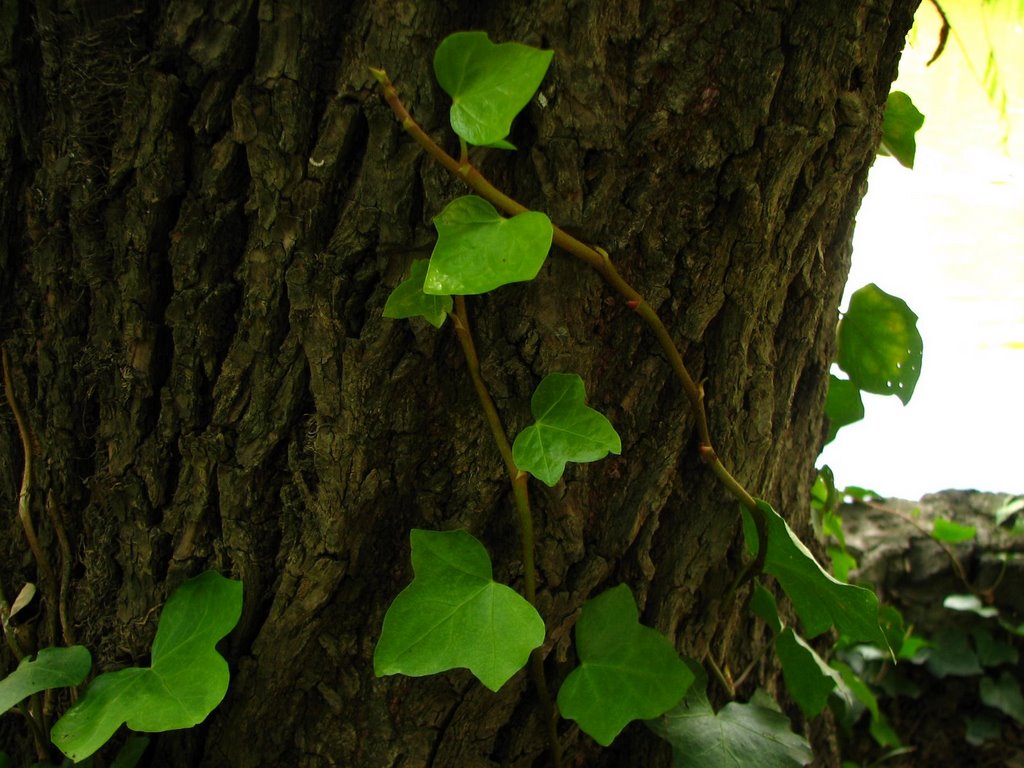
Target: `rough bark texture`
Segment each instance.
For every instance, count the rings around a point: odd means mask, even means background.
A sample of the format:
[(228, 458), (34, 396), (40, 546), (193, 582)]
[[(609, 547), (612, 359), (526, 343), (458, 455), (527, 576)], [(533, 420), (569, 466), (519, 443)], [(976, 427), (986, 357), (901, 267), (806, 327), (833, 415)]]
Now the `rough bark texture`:
[[(203, 727), (157, 739), (152, 765), (255, 766), (543, 766), (547, 760), (535, 700), (522, 674), (494, 695), (461, 672), (426, 679), (374, 678), (370, 658), (386, 606), (409, 578), (408, 529), (466, 527), (488, 544), (499, 577), (518, 584), (522, 567), (508, 484), (450, 330), (382, 319), (383, 300), (435, 238), (430, 218), (462, 188), (406, 137), (373, 85), (366, 66), (385, 66), (415, 116), (437, 137), (445, 136), (447, 101), (431, 78), (432, 49), (446, 33), (471, 28), (556, 50), (540, 94), (513, 126), (518, 153), (481, 152), (473, 158), (496, 183), (590, 242), (602, 245), (666, 321), (705, 392), (718, 452), (743, 483), (805, 530), (807, 490), (822, 437), (823, 400), (853, 222), (878, 139), (881, 114), (916, 0), (488, 3), (389, 0), (98, 2), (4, 0), (0, 14), (0, 336), (14, 359), (13, 383), (34, 435), (33, 514), (59, 577), (64, 567), (49, 515), (62, 519), (73, 549), (66, 579), (73, 631), (106, 669), (145, 658), (161, 600), (185, 577), (211, 566), (245, 580), (245, 614), (226, 647), (235, 673), (226, 701)], [(741, 562), (736, 506), (697, 458), (692, 414), (657, 347), (630, 310), (584, 265), (555, 252), (534, 283), (499, 290), (469, 303), (486, 378), (512, 435), (528, 421), (529, 395), (544, 373), (569, 370), (583, 375), (591, 403), (609, 415), (623, 437), (622, 457), (571, 469), (552, 500), (535, 492), (541, 605), (549, 630), (548, 675), (557, 683), (571, 665), (570, 629), (580, 604), (595, 591), (625, 580), (638, 596), (643, 616), (694, 658), (710, 652), (737, 673), (762, 640), (741, 606), (720, 599)], [(638, 724), (603, 752), (565, 723), (569, 752), (584, 765), (668, 765), (668, 751)], [(7, 596), (38, 575), (13, 512), (4, 524), (2, 581)], [(23, 460), (17, 432), (5, 408), (0, 431), (0, 509), (14, 510)], [(54, 641), (53, 595), (46, 595), (36, 627), (41, 645)], [(4, 719), (4, 743), (17, 743), (20, 723)]]

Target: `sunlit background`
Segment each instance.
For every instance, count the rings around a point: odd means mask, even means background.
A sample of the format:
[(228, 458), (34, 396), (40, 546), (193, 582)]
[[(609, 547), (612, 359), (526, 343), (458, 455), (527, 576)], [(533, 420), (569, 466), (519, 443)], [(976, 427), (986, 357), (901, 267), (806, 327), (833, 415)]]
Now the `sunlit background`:
[[(938, 39), (940, 19), (929, 1), (923, 3), (894, 88), (908, 93), (927, 119), (919, 134), (915, 170), (904, 169), (893, 158), (879, 157), (871, 173), (869, 192), (858, 215), (852, 270), (846, 296), (868, 282), (904, 299), (917, 314), (925, 348), (921, 376), (911, 403), (905, 407), (895, 398), (864, 394), (865, 420), (842, 429), (817, 462), (833, 467), (837, 484), (866, 486), (884, 495), (915, 499), (926, 493), (952, 488), (1024, 494), (1024, 179), (1024, 31), (1011, 1), (995, 14), (980, 14), (980, 0), (941, 0), (953, 28), (944, 55), (927, 68)], [(997, 69), (993, 70), (988, 56), (991, 43), (995, 50)]]

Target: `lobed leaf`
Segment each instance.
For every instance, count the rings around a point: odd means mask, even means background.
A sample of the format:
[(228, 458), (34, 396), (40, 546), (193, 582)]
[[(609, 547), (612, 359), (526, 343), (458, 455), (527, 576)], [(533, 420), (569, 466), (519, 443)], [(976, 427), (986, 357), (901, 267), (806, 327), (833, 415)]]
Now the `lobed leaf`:
[(76, 761), (86, 758), (102, 746), (124, 722), (135, 731), (158, 732), (191, 727), (203, 721), (225, 696), (229, 681), (228, 664), (215, 649), (216, 643), (232, 630), (240, 618), (242, 606), (242, 583), (224, 577), (214, 571), (208, 571), (183, 583), (168, 599), (161, 614), (151, 653), (151, 666), (127, 668), (99, 675), (90, 684), (85, 694), (53, 725), (51, 740), (66, 756)]
[(916, 133), (922, 126), (925, 119), (923, 114), (916, 108), (911, 99), (906, 93), (895, 91), (888, 95), (885, 112), (883, 117), (882, 136), (879, 153), (893, 156), (904, 167), (913, 169), (916, 151)]
[(633, 720), (654, 718), (664, 713), (679, 702), (693, 681), (693, 674), (666, 638), (655, 630), (639, 623), (636, 603), (628, 586), (621, 584), (585, 602), (575, 629), (576, 644), (580, 665), (570, 673), (559, 690), (557, 701), (562, 716), (577, 721), (581, 729), (603, 746), (608, 746), (627, 724)]
[(606, 417), (585, 405), (585, 386), (579, 375), (555, 373), (544, 377), (531, 398), (531, 410), (536, 422), (522, 431), (516, 438), (513, 445), (513, 459), (516, 465), (552, 487), (561, 479), (567, 462), (592, 462), (605, 457), (609, 452), (617, 454), (621, 453), (621, 442), (619, 436)]
[(88, 649), (80, 645), (66, 647), (54, 647), (41, 649), (34, 658), (24, 657), (13, 672), (0, 681), (0, 714), (7, 711), (29, 696), (47, 689), (77, 686), (83, 681), (91, 669), (92, 659)]
[(507, 284), (532, 280), (536, 276), (547, 257), (553, 237), (553, 228), (547, 216), (541, 212), (528, 211), (507, 219), (501, 216), (491, 203), (479, 197), (470, 195), (456, 198), (434, 219), (438, 239), (429, 262), (422, 289), (426, 295), (467, 295), (484, 293)]
[(664, 715), (646, 723), (656, 734), (670, 743), (673, 748), (673, 768), (792, 768), (809, 764), (814, 759), (810, 746), (805, 739), (792, 731), (790, 722), (769, 697), (756, 695), (747, 705), (731, 701), (716, 714), (706, 696), (707, 676), (700, 668), (696, 667), (696, 680), (683, 702)]
[(374, 656), (374, 669), (377, 676), (396, 674), (423, 676), (462, 667), (467, 668), (489, 689), (497, 691), (525, 665), (531, 651), (540, 646), (545, 636), (544, 622), (532, 605), (512, 589), (493, 580), (491, 562), (484, 547), (468, 533), (461, 530), (442, 532), (413, 529), (410, 534), (414, 579), (394, 600), (386, 613)]
[(851, 382), (862, 390), (883, 395), (895, 394), (905, 404), (910, 402), (919, 377), (923, 352), (923, 342), (916, 326), (917, 316), (902, 299), (886, 293), (872, 283), (856, 291), (851, 297), (848, 309), (840, 321), (837, 336), (837, 363), (849, 376)]
[(401, 319), (416, 317), (423, 317), (436, 328), (440, 328), (453, 307), (452, 297), (448, 295), (429, 295), (424, 292), (423, 287), (428, 268), (428, 260), (422, 259), (413, 261), (409, 278), (398, 285), (389, 296), (383, 310), (383, 317)]
[(451, 97), (450, 121), (454, 131), (467, 142), (474, 145), (514, 149), (506, 140), (511, 128), (512, 121), (533, 96), (547, 72), (554, 53), (513, 42), (498, 44), (492, 43), (485, 31), (456, 32), (443, 40), (435, 52), (434, 69), (438, 83)]

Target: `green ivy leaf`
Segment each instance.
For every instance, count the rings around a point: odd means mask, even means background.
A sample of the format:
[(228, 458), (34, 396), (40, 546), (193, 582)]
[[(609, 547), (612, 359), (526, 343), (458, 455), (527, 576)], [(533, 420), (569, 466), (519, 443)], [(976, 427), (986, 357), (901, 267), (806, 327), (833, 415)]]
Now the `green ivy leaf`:
[(423, 317), (436, 328), (440, 328), (453, 307), (452, 297), (448, 295), (426, 295), (423, 290), (424, 282), (428, 268), (428, 260), (423, 259), (412, 262), (410, 277), (398, 285), (388, 297), (383, 312), (385, 318), (402, 319), (414, 317)]
[(649, 719), (661, 715), (679, 702), (693, 680), (693, 675), (666, 638), (656, 631), (639, 623), (636, 603), (628, 586), (621, 584), (585, 602), (575, 628), (576, 646), (581, 665), (570, 673), (559, 690), (557, 701), (562, 716), (577, 721), (581, 729), (603, 746), (608, 746), (628, 723), (636, 719)]
[(841, 428), (864, 418), (864, 407), (859, 388), (851, 381), (830, 375), (830, 382), (827, 394), (825, 411), (829, 424), (829, 429), (826, 444), (832, 441)]
[[(765, 516), (768, 529), (768, 546), (763, 570), (776, 578), (791, 601), (809, 637), (813, 638), (834, 626), (849, 640), (872, 642), (882, 648), (888, 647), (885, 636), (878, 622), (879, 605), (877, 597), (871, 590), (839, 582), (822, 569), (805, 545), (800, 541), (781, 517), (765, 501), (758, 501), (758, 507)], [(743, 508), (743, 515), (749, 518), (750, 512)]]
[(959, 543), (973, 539), (976, 534), (976, 528), (973, 526), (967, 526), (959, 524), (945, 518), (940, 517), (934, 520), (931, 536), (937, 541), (949, 543)]
[(531, 99), (545, 76), (553, 55), (552, 51), (538, 49), (518, 43), (493, 44), (485, 31), (457, 32), (445, 38), (437, 48), (434, 59), (434, 69), (438, 84), (453, 98), (450, 119), (453, 130), (469, 144), (514, 149), (505, 139), (510, 131), (512, 120)]
[(531, 604), (510, 588), (493, 580), (491, 561), (484, 547), (470, 534), (461, 530), (442, 532), (413, 529), (410, 534), (414, 579), (395, 599), (387, 611), (374, 655), (374, 669), (377, 676), (396, 674), (423, 676), (463, 667), (468, 669), (489, 689), (496, 692), (525, 664), (531, 651), (540, 646), (545, 636), (544, 622)]
[(716, 714), (706, 696), (707, 676), (699, 666), (691, 665), (696, 679), (683, 702), (664, 715), (646, 723), (656, 734), (670, 743), (673, 750), (673, 768), (792, 768), (809, 764), (814, 759), (810, 746), (804, 738), (792, 732), (790, 722), (767, 695), (755, 696), (749, 704), (730, 702)]
[(957, 628), (942, 628), (931, 639), (931, 648), (926, 662), (928, 670), (936, 677), (981, 675), (983, 671), (975, 652), (970, 646), (967, 633)]
[(1019, 682), (1009, 671), (1003, 671), (997, 681), (987, 676), (983, 677), (979, 684), (980, 696), (983, 703), (1002, 712), (1020, 723), (1024, 724), (1024, 699)]
[(528, 211), (508, 219), (502, 217), (491, 203), (479, 197), (470, 195), (454, 199), (434, 220), (438, 233), (438, 239), (430, 259), (423, 286), (424, 293), (431, 295), (467, 295), (484, 293), (507, 284), (532, 280), (537, 275), (549, 252), (553, 234), (551, 222), (544, 213)]
[(531, 398), (531, 410), (536, 422), (522, 431), (516, 438), (513, 445), (513, 459), (516, 465), (551, 486), (556, 485), (564, 472), (566, 463), (570, 461), (579, 463), (596, 461), (610, 453), (619, 454), (622, 450), (619, 436), (606, 417), (585, 405), (585, 386), (579, 375), (554, 373), (544, 377)]
[(750, 605), (752, 612), (764, 621), (772, 631), (774, 636), (783, 630), (783, 624), (779, 616), (776, 599), (773, 594), (766, 589), (759, 583), (755, 583)]
[(980, 664), (985, 667), (998, 666), (1004, 664), (1018, 664), (1019, 657), (1017, 648), (996, 638), (984, 627), (976, 627), (971, 630), (971, 634)]
[(76, 761), (86, 758), (102, 746), (123, 722), (135, 731), (158, 732), (191, 727), (203, 721), (225, 696), (229, 681), (228, 664), (215, 649), (215, 644), (232, 630), (240, 618), (242, 606), (242, 583), (208, 571), (183, 583), (168, 599), (162, 611), (152, 649), (150, 667), (131, 667), (99, 675), (90, 684), (85, 693), (51, 729), (51, 740), (66, 756)]
[(907, 168), (913, 169), (916, 151), (916, 133), (922, 126), (925, 119), (923, 114), (917, 109), (908, 94), (898, 91), (894, 91), (889, 94), (883, 119), (881, 144), (879, 150), (880, 154), (891, 155)]
[(26, 657), (21, 660), (15, 670), (0, 682), (0, 713), (5, 712), (29, 696), (47, 689), (76, 686), (82, 682), (89, 673), (92, 663), (90, 652), (84, 646), (77, 645), (68, 647), (42, 648), (33, 659)]
[(970, 715), (965, 718), (966, 731), (965, 738), (972, 746), (979, 747), (991, 740), (1002, 738), (1002, 724), (995, 718), (983, 713), (979, 715)]
[(780, 660), (787, 689), (806, 717), (814, 717), (823, 710), (833, 690), (838, 690), (842, 696), (848, 692), (840, 675), (825, 662), (791, 627), (786, 627), (775, 639), (776, 652)]
[(872, 283), (856, 291), (850, 299), (849, 308), (840, 321), (837, 336), (838, 349), (837, 363), (849, 376), (852, 383), (864, 391), (885, 395), (895, 394), (905, 404), (909, 403), (919, 378), (923, 352), (923, 342), (916, 326), (917, 316), (902, 299), (886, 293)]

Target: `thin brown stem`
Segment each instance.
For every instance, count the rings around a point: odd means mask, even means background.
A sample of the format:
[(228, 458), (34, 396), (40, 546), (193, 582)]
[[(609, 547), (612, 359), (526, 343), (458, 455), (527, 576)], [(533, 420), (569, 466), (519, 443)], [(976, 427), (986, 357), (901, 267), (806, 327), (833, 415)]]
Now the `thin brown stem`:
[(36, 561), (38, 571), (49, 591), (49, 599), (54, 605), (57, 598), (56, 578), (39, 542), (32, 519), (30, 506), (33, 468), (33, 446), (25, 419), (19, 408), (15, 397), (10, 370), (10, 359), (6, 346), (0, 348), (5, 393), (8, 404), (14, 416), (23, 448), (23, 470), (18, 503), (18, 515), (23, 528), (28, 545)]
[[(697, 383), (689, 372), (669, 332), (655, 311), (644, 299), (620, 274), (605, 250), (585, 244), (559, 227), (553, 226), (553, 243), (567, 252), (585, 262), (600, 273), (605, 280), (648, 325), (668, 359), (694, 412), (699, 441), (700, 456), (731, 494), (757, 517), (762, 516), (754, 498), (729, 472), (719, 459), (713, 447), (705, 409), (703, 387)], [(529, 209), (494, 187), (467, 159), (458, 161), (442, 149), (414, 120), (399, 98), (397, 91), (384, 70), (371, 68), (371, 72), (383, 88), (384, 97), (404, 128), (430, 156), (462, 180), (473, 190), (509, 215), (516, 215)], [(767, 542), (762, 541), (762, 550)]]
[[(470, 326), (464, 296), (454, 296), (454, 310), (451, 316), (477, 395), (510, 478), (520, 531), (524, 577), (524, 591), (526, 599), (536, 607), (536, 590), (535, 541), (528, 489), (529, 475), (518, 468), (513, 460), (512, 449), (493, 400), (481, 375), (479, 360)], [(562, 768), (563, 764), (561, 744), (557, 732), (557, 711), (547, 686), (542, 649), (538, 648), (531, 653), (529, 662), (531, 678), (538, 695), (555, 768)]]

